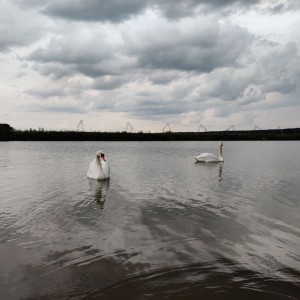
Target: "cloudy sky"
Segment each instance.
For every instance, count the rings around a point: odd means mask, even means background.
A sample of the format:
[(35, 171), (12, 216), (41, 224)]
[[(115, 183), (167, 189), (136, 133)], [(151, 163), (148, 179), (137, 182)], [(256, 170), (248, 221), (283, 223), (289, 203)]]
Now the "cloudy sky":
[(127, 122), (131, 123), (135, 131), (160, 131), (167, 122), (173, 131), (197, 131), (200, 124), (211, 130), (224, 130), (233, 125), (237, 130), (252, 129), (256, 126), (263, 129), (300, 127), (300, 0), (286, 0), (0, 0), (0, 123), (7, 123), (17, 129), (42, 128), (49, 130), (74, 130), (81, 119), (86, 130), (109, 131), (124, 131)]

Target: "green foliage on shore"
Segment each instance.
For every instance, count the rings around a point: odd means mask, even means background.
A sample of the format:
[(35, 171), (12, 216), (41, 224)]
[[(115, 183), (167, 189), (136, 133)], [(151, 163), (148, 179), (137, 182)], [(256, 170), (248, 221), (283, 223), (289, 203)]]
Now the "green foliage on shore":
[(0, 135), (5, 138), (0, 139), (0, 140), (21, 141), (200, 141), (231, 140), (300, 140), (300, 128), (284, 129), (257, 130), (245, 131), (222, 131), (200, 132), (176, 132), (154, 133), (146, 133), (140, 132), (136, 133), (122, 132), (93, 132), (71, 131), (47, 131), (42, 129), (36, 130), (14, 130), (8, 125), (10, 129), (6, 126), (5, 130), (1, 131), (1, 123), (0, 126)]

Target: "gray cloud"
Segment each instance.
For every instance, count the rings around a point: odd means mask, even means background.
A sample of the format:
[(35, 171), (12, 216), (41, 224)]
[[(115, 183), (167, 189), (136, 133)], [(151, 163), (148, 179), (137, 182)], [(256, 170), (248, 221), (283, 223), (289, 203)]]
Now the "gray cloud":
[(202, 97), (209, 98), (214, 98), (221, 99), (225, 101), (234, 101), (240, 98), (245, 94), (250, 96), (251, 92), (250, 90), (246, 91), (247, 88), (252, 85), (256, 85), (259, 83), (259, 79), (260, 74), (258, 68), (254, 65), (236, 69), (232, 68), (224, 68), (216, 71), (208, 75), (205, 79), (205, 84), (199, 89), (198, 93), (202, 95)]
[(35, 42), (41, 38), (46, 26), (42, 21), (41, 17), (34, 13), (29, 14), (26, 12), (24, 12), (17, 7), (8, 2), (0, 3), (2, 12), (0, 15), (0, 52), (5, 52), (10, 51), (12, 47), (26, 46), (31, 44)]
[(93, 84), (91, 87), (95, 89), (104, 90), (113, 90), (119, 88), (125, 83), (129, 80), (123, 76), (103, 76), (95, 79)]
[(299, 84), (300, 72), (300, 59), (299, 50), (297, 44), (293, 43), (289, 43), (283, 47), (278, 47), (271, 51), (267, 56), (263, 56), (259, 61), (260, 65), (264, 68), (265, 71), (263, 80), (264, 80), (263, 88), (264, 92), (276, 92), (280, 93), (285, 94), (289, 93), (296, 89), (297, 85)]
[[(140, 44), (139, 35), (134, 38), (134, 44), (128, 37), (124, 37), (122, 47), (113, 47), (108, 43), (106, 52), (106, 44), (101, 43), (101, 49), (97, 53), (97, 41), (89, 40), (86, 44), (82, 43), (76, 51), (70, 47), (72, 40), (55, 39), (47, 47), (38, 49), (28, 57), (32, 60), (36, 60), (34, 68), (42, 74), (57, 80), (74, 76), (79, 73), (91, 78), (92, 82), (84, 88), (102, 91), (115, 91), (106, 95), (107, 99), (115, 99), (111, 101), (93, 100), (93, 109), (101, 110), (125, 112), (137, 117), (143, 116), (147, 118), (201, 111), (211, 107), (210, 99), (217, 99), (227, 102), (237, 102), (242, 110), (244, 106), (264, 100), (268, 93), (279, 93), (283, 94), (292, 92), (298, 84), (299, 72), (299, 56), (296, 44), (289, 44), (283, 47), (274, 43), (267, 43), (263, 42), (259, 44), (264, 50), (264, 55), (256, 56), (255, 37), (245, 30), (226, 23), (221, 26), (213, 24), (213, 19), (208, 19), (203, 25), (207, 30), (193, 32), (177, 27), (168, 28), (161, 36), (150, 36)], [(222, 106), (219, 102), (214, 114), (219, 117), (224, 117), (229, 115), (233, 108)], [(138, 86), (144, 87), (144, 91), (136, 92), (127, 96), (127, 83), (134, 83)], [(59, 96), (51, 91), (31, 91), (31, 95), (46, 97)], [(64, 89), (63, 96), (76, 94), (76, 90)], [(124, 93), (126, 97), (117, 96)], [(152, 83), (158, 87), (150, 87)], [(90, 48), (94, 41), (94, 48)], [(110, 51), (117, 48), (117, 52)]]
[(47, 47), (39, 48), (30, 54), (27, 59), (36, 62), (35, 69), (45, 75), (49, 74), (56, 78), (59, 78), (76, 72), (84, 74), (90, 77), (97, 77), (105, 75), (120, 74), (136, 63), (132, 58), (119, 52), (124, 50), (124, 48), (108, 43), (105, 37), (99, 37), (99, 35), (95, 33), (90, 39), (80, 39), (76, 34), (65, 38), (56, 38), (51, 40)]
[(114, 107), (120, 110), (120, 111), (130, 113), (131, 115), (148, 118), (161, 118), (161, 116), (173, 115), (177, 115), (183, 112), (188, 110), (186, 106), (182, 107), (183, 101), (178, 100), (174, 99), (167, 99), (164, 97), (159, 97), (159, 95), (154, 96), (152, 95), (144, 99), (140, 96), (137, 96), (134, 100), (129, 102), (125, 101), (121, 102), (118, 106)]
[[(57, 100), (57, 99), (61, 102), (69, 97), (75, 102), (73, 103), (77, 105), (81, 103), (76, 102), (79, 99), (82, 104), (81, 98), (83, 97), (86, 88), (90, 88), (88, 87), (91, 86), (91, 83), (82, 81), (79, 77), (78, 79), (69, 80), (65, 79), (55, 83), (47, 84), (40, 84), (33, 88), (26, 90), (26, 94), (34, 97), (40, 99), (45, 99), (47, 100), (52, 98)], [(83, 101), (86, 102), (86, 100)]]
[[(29, 60), (36, 62), (35, 69), (43, 75), (48, 75), (54, 78), (59, 78), (73, 74), (80, 73), (95, 78), (110, 75), (132, 74), (127, 79), (140, 70), (153, 70), (174, 70), (173, 74), (179, 71), (206, 73), (218, 68), (229, 66), (239, 66), (239, 56), (245, 53), (253, 41), (253, 36), (243, 29), (226, 23), (221, 26), (217, 24), (215, 19), (208, 18), (192, 25), (187, 24), (185, 29), (168, 23), (164, 30), (158, 35), (141, 31), (133, 37), (122, 36), (122, 43), (113, 44), (108, 41), (107, 37), (95, 35), (93, 38), (81, 40), (74, 36), (53, 39), (46, 47), (37, 49), (28, 56)], [(156, 72), (147, 77), (154, 82), (165, 82), (170, 81), (170, 71), (159, 78)]]
[(50, 89), (49, 88), (47, 89), (33, 89), (27, 90), (27, 94), (28, 94), (32, 96), (36, 96), (40, 98), (44, 98), (61, 97), (66, 96), (66, 91), (63, 90), (58, 88), (52, 89), (54, 88)]
[(97, 100), (92, 101), (92, 110), (105, 111), (116, 111), (116, 104), (114, 100), (113, 100), (109, 97), (105, 98), (107, 99), (102, 100), (98, 101), (100, 100), (95, 101)]
[[(296, 105), (300, 95), (299, 82), (300, 74), (299, 39), (285, 45), (274, 42), (279, 38), (272, 38), (267, 29), (263, 38), (248, 32), (262, 25), (258, 23), (246, 28), (249, 16), (245, 15), (245, 22), (237, 23), (235, 17), (242, 16), (246, 8), (252, 12), (259, 12), (260, 23), (267, 14), (270, 21), (278, 14), (299, 8), (299, 5), (286, 1), (264, 1), (264, 5), (258, 0), (247, 1), (229, 0), (189, 0), (176, 2), (169, 0), (154, 1), (126, 0), (97, 1), (93, 0), (64, 1), (56, 0), (13, 0), (4, 2), (8, 10), (8, 16), (0, 15), (0, 26), (8, 33), (0, 37), (0, 51), (4, 52), (11, 47), (21, 47), (32, 45), (17, 54), (21, 62), (28, 61), (28, 66), (15, 71), (21, 87), (21, 82), (34, 84), (34, 88), (24, 88), (26, 97), (36, 102), (27, 106), (30, 111), (70, 112), (75, 113), (103, 112), (124, 113), (138, 119), (191, 118), (229, 118), (240, 113), (251, 115), (252, 121), (254, 117), (252, 111)], [(36, 72), (34, 80), (30, 80), (32, 70)], [(297, 36), (297, 29), (293, 29), (291, 36)]]
[(117, 0), (106, 0), (102, 1), (94, 0), (80, 0), (75, 2), (71, 0), (47, 0), (43, 0), (39, 1), (35, 0), (14, 0), (20, 5), (24, 7), (32, 6), (34, 7), (39, 6), (42, 12), (47, 15), (64, 19), (78, 20), (82, 21), (119, 22), (140, 14), (147, 9), (154, 9), (160, 12), (167, 17), (171, 19), (194, 15), (199, 6), (203, 8), (203, 6), (210, 10), (217, 10), (232, 6), (250, 6), (259, 3), (259, 0), (184, 0), (180, 1), (166, 0), (125, 0), (121, 1)]
[(184, 76), (184, 72), (179, 71), (175, 70), (160, 70), (162, 69), (155, 70), (151, 69), (153, 70), (147, 71), (149, 72), (148, 77), (147, 75), (149, 82), (150, 80), (153, 84), (160, 85), (166, 85), (179, 78)]
[(171, 0), (161, 0), (156, 2), (156, 8), (164, 14), (167, 18), (174, 19), (190, 16), (196, 15), (199, 9), (215, 12), (222, 9), (230, 7), (248, 7), (252, 5), (256, 4), (260, 2), (260, 0), (211, 0), (190, 0), (178, 1), (175, 3)]
[(78, 41), (75, 36), (70, 38), (53, 38), (47, 46), (47, 48), (39, 48), (34, 51), (28, 58), (35, 61), (39, 62), (48, 63), (48, 62), (69, 64), (77, 63), (86, 64), (94, 64), (99, 62), (99, 60), (104, 60), (111, 55), (110, 53), (110, 49), (108, 44), (105, 45), (105, 49), (99, 47), (95, 47), (92, 43), (97, 41), (95, 36), (95, 41), (91, 40), (83, 41)]
[[(195, 98), (200, 97), (207, 99), (211, 98), (220, 99), (224, 101), (236, 102), (242, 105), (247, 105), (265, 100), (269, 94), (276, 93), (282, 95), (289, 94), (297, 93), (297, 87), (299, 86), (300, 70), (299, 52), (295, 42), (284, 45), (265, 44), (266, 48), (264, 54), (251, 61), (251, 63), (240, 68), (225, 68), (216, 70), (205, 77), (205, 84), (202, 84), (196, 91)], [(252, 49), (256, 54), (256, 48)], [(282, 100), (282, 103), (289, 104)], [(275, 107), (279, 103), (274, 103)], [(298, 96), (295, 94), (295, 99)]]
[(17, 5), (25, 9), (39, 8), (47, 6), (51, 0), (9, 0), (16, 5)]
[(78, 114), (86, 113), (86, 110), (82, 109), (83, 108), (76, 107), (72, 105), (52, 105), (34, 104), (36, 105), (28, 106), (26, 108), (27, 111), (36, 112), (50, 112), (65, 113), (63, 112)]
[(115, 0), (104, 1), (92, 0), (80, 0), (75, 2), (71, 0), (63, 1), (65, 2), (57, 1), (51, 2), (47, 7), (43, 9), (43, 13), (56, 17), (64, 18), (69, 19), (89, 21), (104, 21), (119, 22), (132, 16), (140, 13), (146, 6), (146, 0), (121, 0), (123, 1)]
[(222, 27), (215, 23), (209, 23), (207, 24), (198, 24), (203, 27), (197, 27), (196, 23), (190, 32), (182, 32), (173, 28), (165, 31), (157, 36), (149, 36), (149, 38), (143, 47), (132, 48), (131, 52), (137, 56), (140, 66), (149, 68), (174, 69), (186, 71), (207, 72), (211, 72), (213, 69), (228, 66), (233, 66), (238, 64), (238, 59), (241, 54), (245, 52), (253, 40), (251, 35), (245, 30), (225, 23)]
[(279, 0), (273, 0), (266, 3), (269, 4), (264, 6), (264, 10), (268, 13), (277, 14), (283, 13), (287, 11), (297, 10), (300, 9), (300, 5), (299, 1), (295, 1)]
[(60, 63), (45, 62), (44, 64), (35, 63), (32, 68), (39, 73), (44, 76), (48, 76), (53, 79), (57, 80), (66, 77), (71, 76), (75, 73), (76, 73), (74, 66), (67, 65)]

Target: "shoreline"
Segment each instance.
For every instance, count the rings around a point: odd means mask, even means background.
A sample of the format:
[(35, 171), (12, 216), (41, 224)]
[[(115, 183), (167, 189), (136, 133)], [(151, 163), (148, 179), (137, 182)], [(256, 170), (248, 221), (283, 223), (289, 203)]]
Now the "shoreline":
[(277, 129), (261, 130), (225, 131), (193, 132), (176, 132), (148, 133), (140, 132), (136, 133), (124, 132), (92, 132), (70, 131), (56, 131), (34, 130), (15, 130), (8, 125), (9, 127), (6, 126), (6, 131), (2, 129), (0, 132), (0, 141), (217, 141), (221, 140), (226, 141), (266, 141), (270, 140), (277, 141), (300, 140), (300, 128)]

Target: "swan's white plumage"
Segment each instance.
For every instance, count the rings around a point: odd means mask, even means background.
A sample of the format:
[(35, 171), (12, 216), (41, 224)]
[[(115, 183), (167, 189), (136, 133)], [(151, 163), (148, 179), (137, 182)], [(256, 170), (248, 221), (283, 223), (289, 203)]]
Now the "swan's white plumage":
[(223, 157), (222, 152), (223, 143), (221, 141), (219, 144), (219, 155), (218, 157), (211, 153), (203, 153), (199, 155), (194, 157), (195, 158), (197, 162), (222, 162), (224, 161)]
[[(105, 159), (104, 152), (101, 150), (100, 150), (96, 152), (96, 156), (90, 164), (89, 169), (87, 175), (87, 177), (91, 179), (102, 180), (110, 178), (110, 167), (108, 163)], [(103, 155), (104, 159), (102, 157)]]

